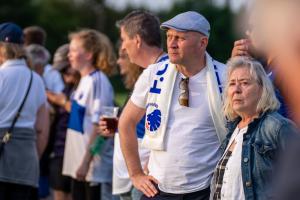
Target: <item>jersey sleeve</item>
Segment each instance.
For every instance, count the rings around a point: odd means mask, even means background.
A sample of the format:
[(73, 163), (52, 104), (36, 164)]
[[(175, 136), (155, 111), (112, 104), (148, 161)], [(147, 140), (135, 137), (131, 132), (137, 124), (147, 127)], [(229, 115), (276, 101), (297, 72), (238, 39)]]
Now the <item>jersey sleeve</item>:
[(148, 93), (150, 86), (151, 75), (151, 71), (148, 67), (147, 69), (145, 69), (138, 79), (134, 87), (134, 89), (130, 99), (135, 105), (141, 108), (146, 108)]

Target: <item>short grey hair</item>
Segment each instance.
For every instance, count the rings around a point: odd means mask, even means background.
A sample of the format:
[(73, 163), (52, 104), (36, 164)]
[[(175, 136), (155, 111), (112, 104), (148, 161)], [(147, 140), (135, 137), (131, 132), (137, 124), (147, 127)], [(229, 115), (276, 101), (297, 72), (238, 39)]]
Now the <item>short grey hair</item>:
[(247, 57), (238, 56), (230, 59), (227, 63), (227, 78), (225, 86), (224, 95), (223, 93), (224, 103), (223, 108), (224, 114), (227, 119), (231, 121), (237, 118), (238, 114), (233, 110), (232, 105), (230, 99), (228, 95), (229, 79), (233, 71), (239, 68), (248, 68), (250, 72), (251, 77), (255, 80), (262, 89), (262, 93), (259, 101), (257, 105), (256, 112), (261, 113), (268, 111), (276, 111), (280, 107), (280, 103), (276, 97), (273, 85), (265, 71), (263, 67), (259, 62)]
[(131, 39), (136, 35), (139, 35), (146, 44), (150, 46), (161, 47), (162, 39), (161, 40), (160, 29), (160, 22), (158, 17), (147, 11), (139, 10), (135, 10), (126, 15), (122, 20), (117, 21), (116, 26), (121, 29), (121, 27), (123, 27), (125, 31)]
[(49, 51), (44, 47), (40, 45), (36, 44), (32, 44), (26, 47), (25, 47), (27, 58), (28, 58), (31, 65), (31, 66), (29, 67), (34, 68), (39, 65), (42, 66), (44, 66), (49, 63), (50, 57), (51, 57)]

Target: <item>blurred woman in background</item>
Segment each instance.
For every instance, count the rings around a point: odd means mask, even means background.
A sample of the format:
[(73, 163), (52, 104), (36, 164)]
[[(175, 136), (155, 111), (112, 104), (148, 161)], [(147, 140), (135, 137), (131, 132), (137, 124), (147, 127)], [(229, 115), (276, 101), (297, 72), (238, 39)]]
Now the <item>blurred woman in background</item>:
[(99, 200), (101, 190), (101, 199), (111, 198), (112, 167), (113, 145), (113, 139), (107, 139), (100, 155), (98, 154), (93, 155), (90, 151), (90, 148), (97, 136), (96, 130), (98, 121), (101, 114), (101, 110), (103, 106), (113, 106), (114, 93), (111, 85), (105, 73), (108, 74), (115, 68), (115, 56), (108, 38), (97, 30), (85, 29), (69, 34), (70, 44), (68, 57), (72, 68), (76, 70), (80, 73), (81, 77), (80, 81), (71, 99), (71, 107), (70, 118), (68, 126), (64, 157), (63, 170), (63, 174), (72, 178), (72, 182), (71, 191), (73, 200)]
[(54, 105), (56, 105), (56, 112), (53, 124), (54, 141), (53, 144), (52, 152), (50, 156), (49, 177), (50, 185), (53, 189), (54, 200), (71, 200), (71, 178), (66, 176), (62, 175), (63, 161), (64, 152), (66, 135), (70, 109), (71, 107), (70, 99), (78, 84), (80, 80), (80, 74), (75, 70), (71, 68), (68, 58), (69, 44), (66, 44), (59, 47), (56, 51), (54, 55), (53, 62), (53, 68), (59, 71), (62, 75), (65, 86), (62, 94), (57, 94), (48, 90), (47, 93), (48, 101)]

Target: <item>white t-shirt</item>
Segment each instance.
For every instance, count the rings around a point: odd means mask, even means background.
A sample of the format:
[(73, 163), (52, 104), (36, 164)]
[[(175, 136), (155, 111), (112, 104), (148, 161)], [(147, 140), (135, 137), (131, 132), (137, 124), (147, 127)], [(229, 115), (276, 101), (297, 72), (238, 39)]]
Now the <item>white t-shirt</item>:
[[(122, 194), (128, 192), (129, 192), (132, 187), (132, 183), (129, 176), (127, 168), (126, 163), (123, 156), (120, 145), (120, 138), (119, 133), (116, 133), (114, 139), (114, 143), (115, 149), (114, 147), (113, 167), (113, 194)], [(148, 160), (149, 156), (149, 149), (147, 149), (141, 146), (142, 139), (138, 137), (138, 147), (139, 155), (141, 162), (141, 166), (144, 167), (144, 166)]]
[[(4, 63), (0, 66), (0, 128), (6, 128), (11, 126), (12, 121), (16, 114), (25, 96), (30, 80), (30, 71), (26, 64), (25, 60), (21, 59), (16, 59), (14, 60), (9, 60)], [(14, 127), (30, 128), (34, 128), (37, 112), (42, 104), (46, 103), (46, 97), (44, 85), (41, 77), (33, 71), (32, 84), (28, 96), (22, 109), (21, 114), (16, 123)]]
[[(180, 72), (176, 78), (173, 94), (171, 103), (165, 139), (166, 143), (166, 151), (159, 151), (151, 150), (148, 167), (151, 175), (155, 177), (159, 182), (159, 189), (165, 192), (172, 193), (188, 193), (198, 191), (209, 187), (212, 174), (220, 156), (219, 149), (220, 144), (214, 126), (209, 108), (207, 90), (207, 83), (206, 78), (207, 68), (205, 68), (189, 79), (189, 101), (190, 107), (186, 107), (179, 105), (178, 98), (180, 93), (179, 82), (183, 76)], [(131, 97), (131, 101), (137, 106), (142, 108), (146, 108), (147, 102), (147, 95), (155, 74), (155, 68), (150, 66), (142, 74), (136, 83), (134, 91)]]
[(243, 139), (243, 135), (247, 132), (248, 126), (241, 129), (240, 130), (237, 126), (232, 135), (227, 147), (226, 152), (234, 140), (236, 142), (235, 147), (232, 152), (232, 155), (230, 156), (226, 166), (223, 178), (223, 180), (221, 192), (221, 198), (225, 200), (229, 200), (233, 199), (244, 200), (245, 198), (243, 186), (241, 167), (241, 159), (242, 149)]
[(49, 64), (47, 64), (44, 69), (43, 75), (43, 79), (45, 84), (46, 89), (56, 93), (60, 93), (63, 91), (64, 87), (64, 83), (62, 79), (61, 74)]
[[(69, 122), (67, 133), (65, 149), (63, 169), (63, 174), (76, 178), (76, 172), (82, 162), (85, 153), (88, 148), (89, 140), (93, 130), (93, 124), (98, 122), (101, 112), (102, 106), (113, 106), (113, 102), (114, 96), (113, 89), (107, 77), (100, 71), (97, 70), (86, 76), (82, 77), (72, 99), (72, 105)], [(101, 167), (100, 156), (96, 155), (93, 158), (86, 180), (90, 182), (101, 182)]]

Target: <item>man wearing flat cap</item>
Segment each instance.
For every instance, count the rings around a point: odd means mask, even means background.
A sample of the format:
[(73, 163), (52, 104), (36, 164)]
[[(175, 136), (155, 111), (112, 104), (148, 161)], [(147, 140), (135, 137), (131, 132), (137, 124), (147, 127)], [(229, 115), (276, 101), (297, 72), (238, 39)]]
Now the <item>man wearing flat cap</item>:
[[(210, 30), (210, 24), (201, 14), (191, 11), (180, 14), (161, 24), (161, 29), (165, 30), (167, 35), (167, 45), (169, 60), (149, 66), (142, 74), (137, 82), (133, 93), (122, 114), (119, 124), (119, 133), (124, 135), (121, 145), (132, 181), (135, 187), (144, 193), (143, 199), (186, 199), (197, 200), (208, 199), (210, 191), (209, 187), (212, 174), (220, 155), (218, 149), (225, 136), (224, 120), (221, 114), (222, 106), (221, 97), (223, 88), (222, 84), (226, 66), (214, 60), (206, 51)], [(145, 125), (146, 133), (142, 144), (151, 150), (148, 166), (149, 174), (144, 173), (139, 164), (135, 138), (135, 125), (146, 112), (146, 121)]]

